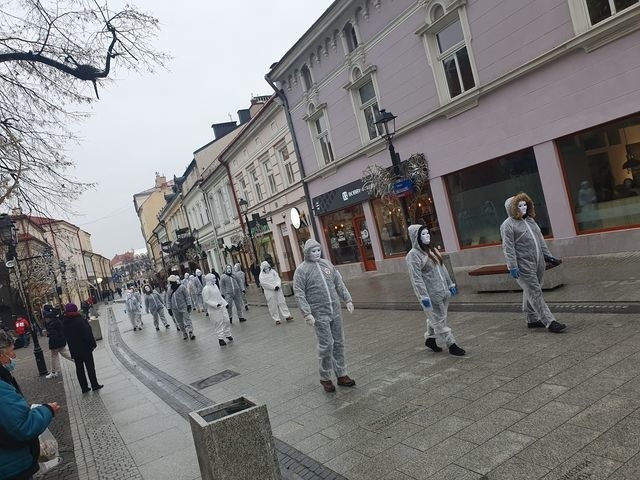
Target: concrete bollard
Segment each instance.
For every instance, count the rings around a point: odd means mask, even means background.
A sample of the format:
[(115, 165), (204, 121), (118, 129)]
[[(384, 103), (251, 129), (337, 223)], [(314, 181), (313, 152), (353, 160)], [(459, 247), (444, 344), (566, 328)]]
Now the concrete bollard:
[(203, 480), (242, 480), (249, 479), (272, 480), (282, 480), (266, 406), (244, 396), (188, 414), (201, 473)]

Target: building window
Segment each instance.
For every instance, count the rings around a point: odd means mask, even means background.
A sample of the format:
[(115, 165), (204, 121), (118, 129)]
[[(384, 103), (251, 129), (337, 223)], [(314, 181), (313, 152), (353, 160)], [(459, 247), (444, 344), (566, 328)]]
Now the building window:
[(530, 148), (507, 156), (492, 160), (446, 175), (445, 180), (461, 247), (468, 247), (501, 243), (500, 226), (506, 216), (504, 204), (508, 198), (520, 192), (526, 192), (533, 200), (535, 205), (536, 221), (545, 236), (551, 235), (551, 228), (533, 148)]
[(245, 199), (246, 201), (251, 202), (250, 190), (249, 189), (246, 181), (244, 176), (242, 175), (237, 177), (237, 183), (242, 196), (241, 198)]
[(216, 193), (219, 210), (221, 214), (221, 216), (223, 223), (227, 223), (230, 221), (230, 217), (228, 213), (228, 211), (225, 204), (226, 204), (224, 196), (222, 189), (218, 189)]
[(617, 14), (623, 10), (639, 3), (640, 0), (583, 0), (585, 1), (591, 25), (595, 25), (612, 16)]
[(471, 36), (466, 15), (466, 9), (462, 7), (444, 14), (442, 6), (436, 5), (431, 11), (432, 24), (426, 29), (425, 40), (428, 58), (432, 67), (441, 104), (446, 103), (475, 88), (477, 84), (477, 75), (470, 45)]
[(261, 182), (260, 181), (256, 170), (254, 169), (249, 171), (249, 175), (252, 183), (253, 183), (255, 194), (256, 192), (256, 197), (258, 202), (262, 201), (264, 197), (264, 193), (262, 190)]
[(640, 115), (612, 123), (565, 137), (556, 141), (565, 173), (568, 194), (572, 205), (577, 229), (579, 233), (603, 230), (636, 227), (640, 226)]
[(379, 112), (379, 107), (378, 96), (373, 73), (374, 67), (370, 67), (367, 72), (363, 72), (358, 68), (354, 68), (352, 72), (352, 81), (347, 87), (351, 92), (358, 124), (363, 143), (367, 143), (379, 137), (383, 132), (382, 127), (374, 125)]
[(288, 147), (284, 144), (281, 148), (277, 149), (277, 154), (278, 162), (284, 166), (286, 176), (287, 184), (291, 185), (295, 183), (295, 179), (293, 167), (292, 163), (290, 160), (290, 155), (288, 151)]
[(347, 22), (343, 30), (343, 33), (346, 41), (346, 45), (349, 53), (357, 48), (359, 44), (357, 33), (355, 28), (351, 22)]
[(273, 195), (277, 192), (277, 188), (274, 170), (270, 163), (270, 159), (267, 159), (262, 162), (264, 174), (271, 194)]
[(326, 165), (333, 162), (335, 160), (332, 148), (332, 144), (330, 139), (330, 135), (328, 126), (324, 112), (324, 109), (319, 109), (315, 111), (315, 107), (311, 104), (309, 110), (314, 113), (308, 117), (307, 121), (308, 121), (315, 149), (317, 158), (322, 165)]
[(301, 73), (303, 84), (304, 90), (307, 91), (311, 89), (313, 84), (311, 73), (309, 69), (305, 64), (301, 69)]

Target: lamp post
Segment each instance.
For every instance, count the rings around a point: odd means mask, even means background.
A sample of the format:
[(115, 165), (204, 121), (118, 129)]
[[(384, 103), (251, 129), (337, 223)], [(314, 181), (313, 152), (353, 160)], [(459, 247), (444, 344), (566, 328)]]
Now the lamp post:
[(9, 215), (5, 214), (0, 214), (0, 239), (3, 244), (8, 247), (6, 266), (9, 268), (14, 267), (20, 294), (31, 324), (31, 333), (34, 349), (34, 354), (39, 374), (43, 376), (49, 373), (45, 362), (43, 353), (39, 343), (36, 331), (33, 326), (37, 319), (33, 314), (30, 302), (24, 289), (21, 276), (16, 249), (18, 243), (15, 223)]
[[(374, 124), (378, 127), (382, 127), (384, 131), (383, 136), (387, 143), (393, 166), (395, 175), (399, 180), (401, 175), (400, 168), (400, 160), (399, 156), (396, 152), (392, 140), (395, 134), (395, 120), (397, 117), (384, 109), (381, 109)], [(407, 228), (411, 223), (408, 206), (407, 205), (406, 198), (402, 195), (399, 199)]]
[(71, 303), (71, 299), (69, 294), (68, 287), (66, 279), (66, 263), (62, 260), (60, 260), (58, 265), (60, 270), (63, 287), (63, 293), (65, 293), (67, 298), (67, 303)]
[(102, 277), (98, 277), (96, 280), (98, 287), (98, 292), (97, 290), (99, 302), (103, 300), (102, 295), (102, 285), (103, 279)]
[(250, 228), (248, 219), (247, 215), (249, 206), (247, 201), (241, 198), (239, 201), (239, 205), (242, 212), (244, 216), (245, 222), (252, 247), (253, 252), (256, 266), (258, 266), (258, 257), (257, 252), (254, 241), (253, 235)]

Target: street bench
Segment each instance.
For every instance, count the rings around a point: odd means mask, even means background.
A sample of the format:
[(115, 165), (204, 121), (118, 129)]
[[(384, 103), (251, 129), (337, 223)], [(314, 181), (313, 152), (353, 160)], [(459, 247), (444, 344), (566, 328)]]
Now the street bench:
[[(471, 279), (471, 285), (477, 293), (492, 292), (520, 291), (522, 290), (516, 281), (510, 275), (506, 264), (496, 264), (483, 266), (467, 272)], [(542, 287), (543, 290), (551, 290), (563, 285), (564, 281), (563, 270), (560, 265), (552, 265), (547, 262)]]

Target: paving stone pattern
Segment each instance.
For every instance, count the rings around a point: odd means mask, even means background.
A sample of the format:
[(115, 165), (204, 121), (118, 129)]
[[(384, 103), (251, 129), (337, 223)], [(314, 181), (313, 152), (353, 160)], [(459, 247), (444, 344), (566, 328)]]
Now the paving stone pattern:
[[(119, 360), (143, 383), (161, 398), (183, 417), (187, 417), (190, 412), (204, 408), (213, 404), (212, 400), (174, 378), (145, 360), (131, 349), (122, 339), (113, 310), (108, 308), (109, 342), (111, 349)], [(279, 439), (275, 439), (274, 443), (284, 480), (339, 480), (345, 478)], [(203, 387), (214, 385), (239, 375), (235, 372), (227, 370), (217, 375), (218, 378)]]

